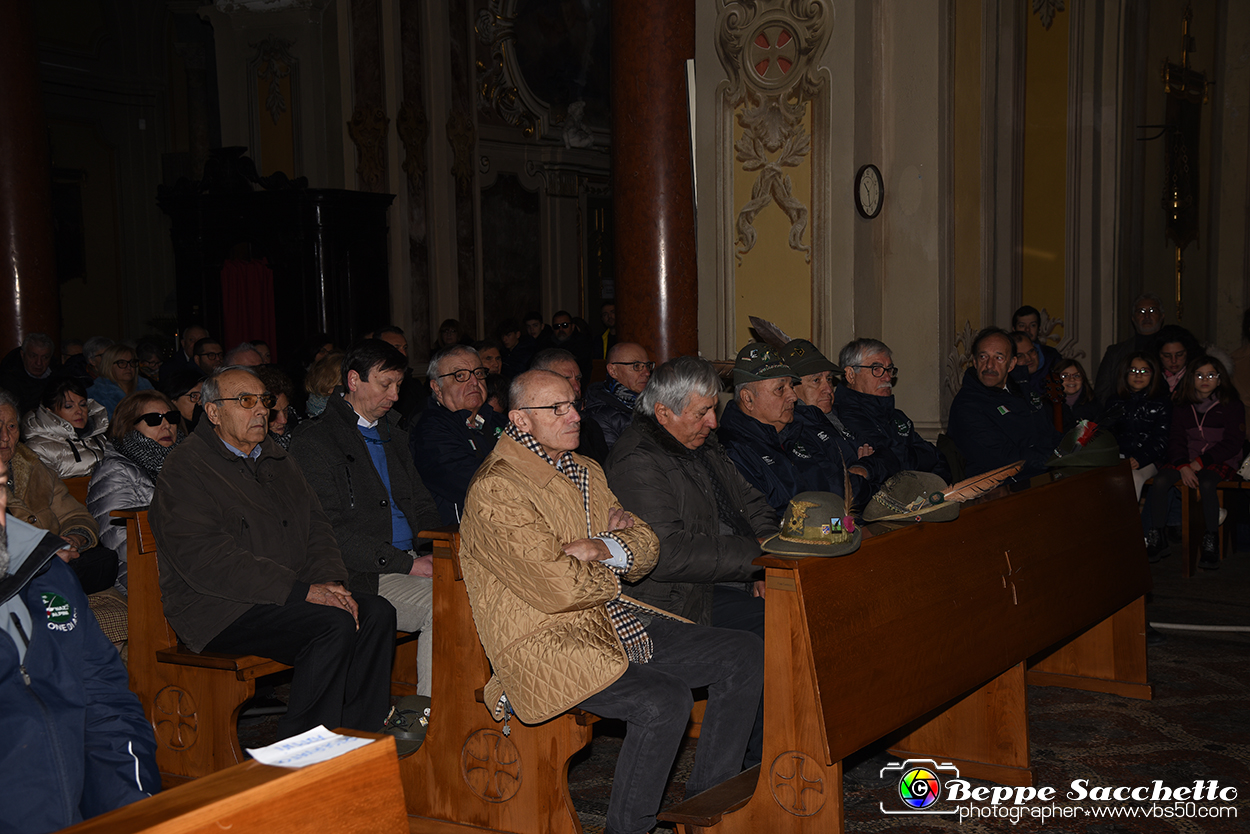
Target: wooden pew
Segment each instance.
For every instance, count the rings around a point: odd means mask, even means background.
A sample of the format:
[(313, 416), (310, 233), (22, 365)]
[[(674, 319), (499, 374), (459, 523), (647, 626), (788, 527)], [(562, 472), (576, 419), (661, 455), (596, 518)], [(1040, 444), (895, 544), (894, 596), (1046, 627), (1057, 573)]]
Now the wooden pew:
[[(1182, 524), (1181, 537), (1181, 559), (1182, 575), (1186, 578), (1192, 577), (1197, 571), (1202, 537), (1207, 532), (1198, 489), (1189, 489), (1181, 482), (1175, 486), (1180, 491)], [(1217, 494), (1223, 507), (1226, 492), (1250, 489), (1250, 481), (1222, 481), (1217, 484)], [(1225, 551), (1226, 542), (1229, 538), (1233, 527), (1233, 523), (1227, 523), (1216, 530), (1221, 560)]]
[[(209, 774), (246, 760), (237, 736), (237, 720), (244, 703), (255, 696), (257, 678), (291, 668), (287, 665), (265, 657), (207, 652), (195, 653), (181, 645), (163, 613), (156, 548), (146, 509), (115, 511), (111, 515), (127, 519), (127, 540), (129, 630), (128, 667), (130, 687), (138, 697), (155, 732), (157, 743), (157, 763), (166, 786)], [(416, 692), (416, 635), (398, 632), (391, 693), (401, 695)]]
[(842, 832), (842, 759), (885, 736), (898, 759), (931, 758), (956, 764), (962, 776), (1016, 785), (1030, 785), (1026, 684), (1057, 685), (1150, 699), (1146, 673), (1144, 597), (1151, 584), (1128, 464), (1080, 475), (964, 510), (955, 523), (919, 525), (868, 539), (856, 553), (835, 559), (765, 557), (767, 594), (764, 758), (758, 780), (748, 773), (660, 814), (686, 832)]
[(346, 832), (354, 834), (391, 834), (408, 831), (393, 738), (342, 731), (379, 740), (326, 762), (298, 769), (271, 767), (250, 760), (63, 830), (67, 834), (136, 834), (143, 832), (166, 834), (219, 834), (227, 830), (234, 834), (316, 834)]

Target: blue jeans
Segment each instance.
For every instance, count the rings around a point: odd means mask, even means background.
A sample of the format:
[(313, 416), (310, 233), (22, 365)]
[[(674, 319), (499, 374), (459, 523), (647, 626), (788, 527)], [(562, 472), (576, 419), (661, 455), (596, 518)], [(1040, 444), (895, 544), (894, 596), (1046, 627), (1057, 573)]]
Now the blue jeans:
[(764, 647), (762, 640), (749, 632), (688, 624), (657, 618), (646, 628), (656, 648), (648, 664), (630, 663), (624, 674), (605, 689), (577, 705), (601, 717), (625, 720), (627, 729), (616, 767), (604, 834), (642, 834), (654, 827), (667, 781), (693, 705), (692, 688), (708, 687), (708, 703), (697, 747), (694, 767), (685, 788), (687, 797), (702, 792), (739, 773), (762, 692)]

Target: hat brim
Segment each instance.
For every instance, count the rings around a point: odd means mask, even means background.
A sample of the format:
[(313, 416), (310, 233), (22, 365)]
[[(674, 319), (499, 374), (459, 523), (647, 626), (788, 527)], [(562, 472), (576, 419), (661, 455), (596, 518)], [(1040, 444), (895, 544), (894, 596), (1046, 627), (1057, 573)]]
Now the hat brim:
[(960, 504), (953, 501), (945, 502), (928, 506), (909, 513), (898, 513), (881, 516), (870, 519), (865, 513), (865, 522), (900, 521), (913, 521), (948, 522), (958, 519)]
[(793, 556), (835, 557), (849, 554), (857, 550), (861, 542), (861, 533), (857, 526), (849, 541), (838, 544), (819, 542), (807, 543), (784, 540), (780, 533), (775, 534), (763, 542), (762, 547), (766, 553), (776, 555)]

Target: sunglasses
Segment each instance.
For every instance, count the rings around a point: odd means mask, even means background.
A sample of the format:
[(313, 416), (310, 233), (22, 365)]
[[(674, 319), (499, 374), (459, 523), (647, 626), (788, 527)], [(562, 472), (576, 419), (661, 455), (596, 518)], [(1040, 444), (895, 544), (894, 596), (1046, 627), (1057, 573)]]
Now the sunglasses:
[(176, 427), (181, 414), (176, 410), (172, 410), (164, 413), (150, 413), (139, 416), (134, 422), (136, 425), (141, 422), (145, 423), (149, 427), (158, 427), (164, 421)]

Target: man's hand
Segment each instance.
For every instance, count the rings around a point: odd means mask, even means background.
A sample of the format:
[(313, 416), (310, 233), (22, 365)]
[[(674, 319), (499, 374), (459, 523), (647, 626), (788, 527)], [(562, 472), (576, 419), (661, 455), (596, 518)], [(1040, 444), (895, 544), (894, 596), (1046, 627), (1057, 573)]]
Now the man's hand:
[(603, 561), (611, 558), (612, 553), (603, 541), (596, 539), (579, 539), (563, 545), (562, 549), (566, 554), (584, 562)]
[(857, 465), (848, 468), (847, 471), (851, 474), (859, 476), (866, 479), (868, 478), (868, 473), (865, 467)]
[(1196, 475), (1190, 465), (1184, 465), (1179, 470), (1181, 479), (1185, 486), (1194, 489), (1199, 487)]
[(766, 585), (765, 580), (755, 580), (752, 584), (752, 596), (763, 599), (765, 596), (765, 591)]
[(622, 508), (616, 507), (612, 507), (609, 511), (607, 532), (615, 532), (619, 530), (630, 528), (634, 526), (635, 520), (633, 516)]
[(409, 572), (409, 576), (432, 577), (433, 573), (433, 557), (430, 553), (426, 555), (414, 558), (412, 566)]
[(310, 586), (306, 599), (310, 603), (319, 604), (342, 609), (350, 613), (359, 628), (357, 610), (357, 605), (347, 589), (336, 583), (319, 583)]
[(80, 554), (78, 548), (72, 545), (70, 545), (60, 550), (55, 554), (67, 564), (68, 564), (73, 560), (79, 558)]
[(874, 447), (868, 444), (862, 444), (857, 451), (857, 457), (861, 458), (872, 455), (875, 451)]
[(1138, 470), (1141, 466), (1135, 457), (1129, 457), (1128, 459), (1130, 464), (1131, 470)]

